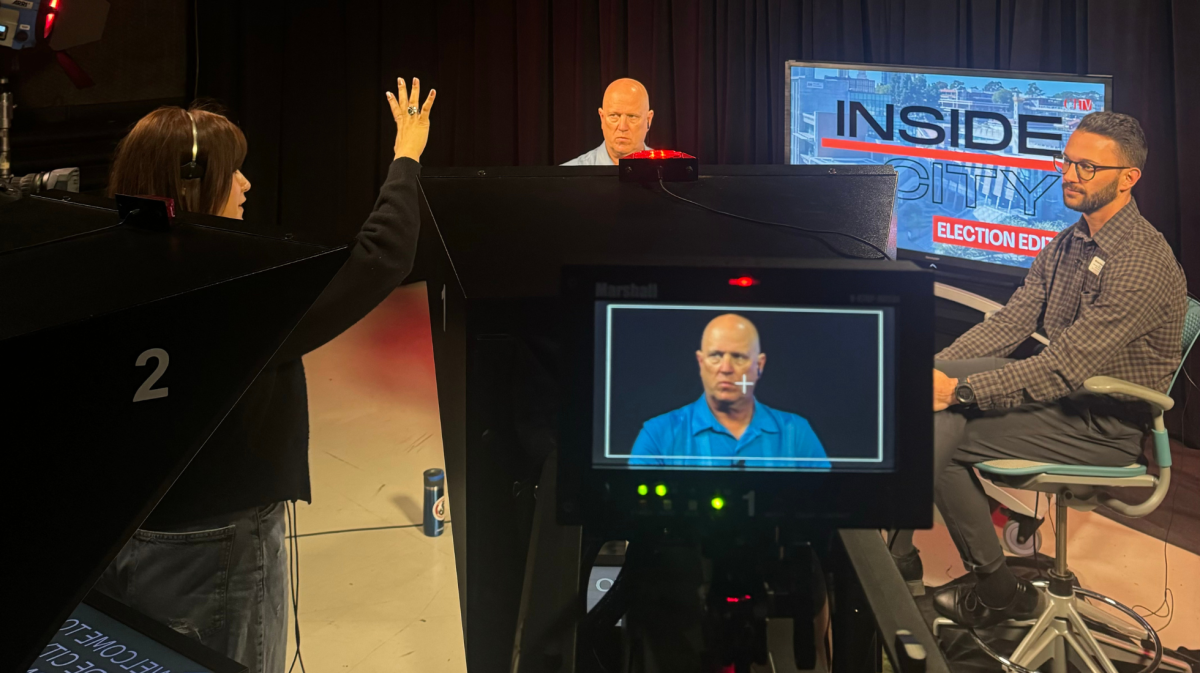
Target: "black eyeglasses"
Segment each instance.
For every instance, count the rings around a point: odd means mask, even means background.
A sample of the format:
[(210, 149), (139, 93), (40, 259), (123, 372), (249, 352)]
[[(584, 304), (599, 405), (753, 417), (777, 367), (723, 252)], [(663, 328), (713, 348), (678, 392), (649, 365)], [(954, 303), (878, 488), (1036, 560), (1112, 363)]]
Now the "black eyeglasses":
[(1054, 158), (1054, 166), (1059, 173), (1064, 175), (1074, 166), (1079, 180), (1085, 182), (1093, 179), (1097, 171), (1108, 170), (1115, 170), (1133, 168), (1128, 166), (1110, 166), (1096, 165), (1089, 162), (1076, 162), (1068, 159), (1061, 155), (1059, 155)]

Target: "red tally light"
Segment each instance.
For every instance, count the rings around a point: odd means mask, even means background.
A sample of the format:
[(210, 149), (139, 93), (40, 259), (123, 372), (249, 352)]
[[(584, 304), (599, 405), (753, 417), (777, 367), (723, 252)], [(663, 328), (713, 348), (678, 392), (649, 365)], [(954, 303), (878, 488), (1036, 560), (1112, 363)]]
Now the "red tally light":
[(696, 158), (685, 153), (673, 150), (657, 149), (640, 151), (620, 158), (618, 175), (621, 182), (648, 184), (659, 182), (692, 182), (698, 180), (699, 166)]
[(758, 280), (748, 276), (744, 276), (742, 277), (729, 279), (729, 284), (733, 286), (744, 287), (750, 287), (759, 284)]
[[(52, 13), (48, 13), (45, 19), (45, 22), (43, 40), (49, 37), (51, 33), (55, 20), (56, 14)], [(50, 6), (53, 7), (53, 4)]]
[(692, 156), (682, 152), (673, 150), (644, 150), (624, 156), (627, 159), (692, 159)]
[(751, 595), (745, 595), (744, 600), (751, 600)]
[(52, 10), (57, 9), (59, 2), (59, 0), (50, 0), (49, 4), (49, 8)]
[(740, 599), (736, 597), (727, 597), (726, 599), (728, 603), (735, 603), (739, 602)]

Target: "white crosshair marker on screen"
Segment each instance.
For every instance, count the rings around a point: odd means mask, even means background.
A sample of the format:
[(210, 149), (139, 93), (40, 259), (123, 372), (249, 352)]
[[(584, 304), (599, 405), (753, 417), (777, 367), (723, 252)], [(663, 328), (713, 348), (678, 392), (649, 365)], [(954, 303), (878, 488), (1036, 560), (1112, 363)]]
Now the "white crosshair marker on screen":
[(744, 373), (741, 381), (733, 384), (741, 387), (744, 395), (746, 394), (748, 388), (755, 385), (755, 382), (748, 381), (746, 376)]

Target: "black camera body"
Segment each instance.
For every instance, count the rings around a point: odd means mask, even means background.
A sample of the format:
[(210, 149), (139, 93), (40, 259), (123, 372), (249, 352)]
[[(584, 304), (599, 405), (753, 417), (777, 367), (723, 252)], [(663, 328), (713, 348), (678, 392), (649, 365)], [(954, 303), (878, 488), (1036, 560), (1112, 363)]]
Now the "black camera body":
[(78, 193), (80, 186), (80, 171), (78, 167), (64, 168), (32, 173), (22, 176), (13, 176), (10, 172), (10, 143), (9, 139), (15, 107), (12, 92), (7, 91), (8, 79), (0, 76), (0, 199), (9, 201), (48, 190), (62, 190)]
[(49, 190), (60, 190), (78, 193), (80, 186), (80, 170), (76, 167), (72, 167), (32, 173), (21, 176), (0, 177), (0, 188), (19, 198)]

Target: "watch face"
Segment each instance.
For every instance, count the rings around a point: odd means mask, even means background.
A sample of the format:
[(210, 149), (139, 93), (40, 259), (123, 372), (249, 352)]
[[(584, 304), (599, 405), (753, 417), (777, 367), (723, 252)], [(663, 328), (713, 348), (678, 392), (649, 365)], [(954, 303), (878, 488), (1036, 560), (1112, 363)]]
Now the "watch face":
[(968, 384), (960, 384), (956, 390), (956, 396), (959, 402), (965, 404), (969, 404), (974, 402), (974, 395), (973, 390)]

